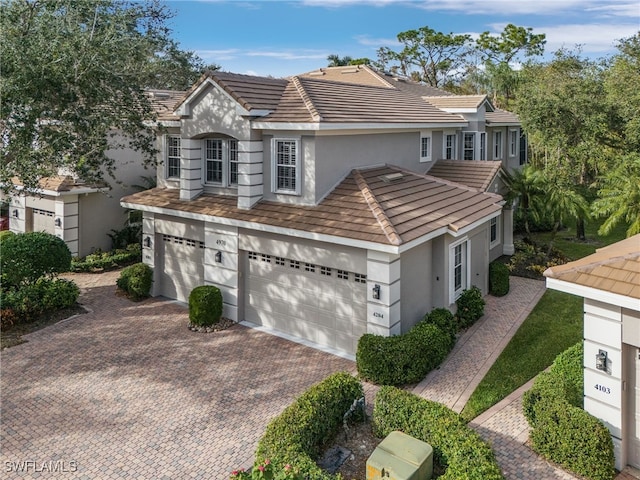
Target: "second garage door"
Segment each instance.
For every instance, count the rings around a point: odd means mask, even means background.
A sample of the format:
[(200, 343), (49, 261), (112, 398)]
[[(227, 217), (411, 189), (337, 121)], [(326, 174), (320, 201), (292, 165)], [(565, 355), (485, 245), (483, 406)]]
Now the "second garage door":
[(366, 332), (366, 275), (255, 252), (247, 252), (248, 264), (245, 286), (245, 320), (264, 326), (325, 346), (351, 354), (355, 353), (359, 337)]
[(161, 234), (163, 254), (159, 257), (165, 259), (161, 270), (160, 283), (160, 294), (180, 301), (187, 302), (191, 291), (196, 287), (204, 284), (204, 242), (194, 239), (165, 234)]
[(32, 231), (37, 232), (44, 232), (52, 234), (56, 233), (55, 232), (55, 212), (36, 208), (32, 208)]

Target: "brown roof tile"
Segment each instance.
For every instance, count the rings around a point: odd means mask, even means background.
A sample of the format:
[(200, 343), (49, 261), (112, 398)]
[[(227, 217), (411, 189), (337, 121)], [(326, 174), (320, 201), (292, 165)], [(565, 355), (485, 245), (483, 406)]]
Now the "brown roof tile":
[(488, 100), (486, 95), (454, 95), (444, 96), (440, 95), (438, 96), (422, 96), (423, 99), (429, 103), (440, 109), (467, 109), (471, 108), (476, 109), (484, 102)]
[(600, 290), (633, 298), (640, 299), (640, 234), (634, 236), (600, 249), (593, 254), (578, 260), (547, 269), (544, 273), (546, 277), (560, 280)]
[(501, 169), (501, 161), (474, 161), (452, 160), (438, 160), (431, 168), (427, 174), (450, 181), (463, 184), (469, 187), (482, 191), (487, 191), (493, 181)]
[(175, 106), (185, 93), (184, 91), (165, 90), (155, 89), (146, 90), (152, 105), (160, 121), (169, 121), (178, 120), (181, 118), (173, 113)]
[[(457, 231), (484, 217), (500, 211), (499, 196), (477, 192), (466, 187), (445, 182), (434, 177), (418, 174), (390, 166), (384, 166), (370, 169), (354, 170), (318, 206), (300, 206), (267, 201), (262, 201), (249, 210), (237, 209), (237, 197), (204, 194), (192, 201), (179, 200), (179, 190), (158, 188), (133, 194), (122, 199), (125, 203), (207, 215), (309, 232), (326, 234), (390, 245), (401, 245), (444, 227)], [(398, 180), (385, 180), (385, 175), (402, 174)]]
[(518, 116), (511, 112), (496, 108), (493, 112), (487, 111), (485, 115), (485, 119), (488, 125), (495, 124), (516, 125), (520, 125), (520, 121)]

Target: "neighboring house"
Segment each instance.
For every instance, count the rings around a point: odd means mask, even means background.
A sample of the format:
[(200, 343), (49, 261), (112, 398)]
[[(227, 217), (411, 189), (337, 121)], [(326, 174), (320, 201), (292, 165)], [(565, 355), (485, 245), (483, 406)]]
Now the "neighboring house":
[[(15, 233), (42, 231), (53, 234), (64, 239), (73, 256), (83, 257), (99, 249), (107, 251), (111, 249), (111, 238), (107, 235), (124, 227), (127, 217), (126, 210), (120, 206), (120, 197), (139, 190), (135, 185), (140, 184), (143, 176), (156, 176), (155, 169), (144, 168), (141, 154), (133, 149), (115, 149), (108, 152), (109, 157), (115, 160), (115, 179), (111, 180), (112, 186), (86, 184), (82, 179), (71, 175), (62, 175), (42, 179), (39, 183), (39, 191), (29, 194), (23, 194), (19, 179), (13, 179), (18, 192), (10, 197), (9, 213), (10, 229)], [(174, 116), (170, 107), (185, 93), (165, 90), (151, 90), (150, 93), (160, 124), (169, 125), (180, 118)]]
[(617, 469), (622, 470), (627, 464), (640, 470), (640, 234), (601, 249), (594, 254), (567, 264), (550, 268), (545, 273), (548, 288), (584, 297), (584, 409), (601, 420), (610, 431), (613, 441)]
[[(224, 295), (224, 315), (353, 355), (359, 338), (365, 331), (388, 336), (405, 332), (433, 307), (452, 307), (462, 291), (474, 285), (488, 292), (488, 263), (503, 254), (513, 253), (511, 212), (499, 194), (504, 188), (500, 173), (519, 167), (521, 141), (518, 118), (507, 112), (496, 111), (485, 96), (456, 96), (359, 66), (328, 68), (285, 79), (268, 78), (216, 72), (203, 76), (173, 110), (181, 120), (159, 140), (164, 166), (158, 170), (158, 188), (124, 197), (121, 205), (143, 211), (143, 260), (154, 268), (154, 294), (185, 301), (194, 287), (204, 284), (219, 285)], [(440, 176), (431, 175), (430, 169), (436, 169)]]

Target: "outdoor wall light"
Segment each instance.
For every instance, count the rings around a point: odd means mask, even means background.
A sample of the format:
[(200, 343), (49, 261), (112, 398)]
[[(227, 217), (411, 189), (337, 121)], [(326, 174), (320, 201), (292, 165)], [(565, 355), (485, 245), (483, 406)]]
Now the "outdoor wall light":
[(373, 299), (380, 299), (380, 285), (376, 283), (372, 289), (372, 293)]
[(13, 216), (14, 218), (18, 218), (19, 214), (17, 209), (14, 209), (13, 212)]
[(56, 228), (57, 227), (61, 227), (62, 225), (61, 219), (60, 218), (56, 218), (54, 223), (55, 223)]
[(607, 358), (608, 356), (607, 351), (601, 350), (600, 349), (598, 354), (596, 354), (596, 369), (599, 370), (607, 372)]
[(222, 255), (221, 251), (217, 251), (215, 255), (215, 262), (217, 263), (221, 263), (222, 261)]
[(148, 248), (150, 248), (152, 243), (151, 238), (150, 236), (146, 236), (144, 240), (144, 246)]

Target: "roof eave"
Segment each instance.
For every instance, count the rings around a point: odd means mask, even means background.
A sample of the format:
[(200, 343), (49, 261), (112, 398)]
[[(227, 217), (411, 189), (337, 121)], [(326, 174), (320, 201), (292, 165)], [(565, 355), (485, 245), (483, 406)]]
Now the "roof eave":
[(547, 276), (548, 269), (545, 273), (547, 288), (575, 295), (632, 310), (636, 311), (640, 311), (640, 303), (639, 299), (598, 289), (559, 279)]
[(445, 122), (423, 123), (401, 123), (379, 122), (366, 123), (354, 122), (353, 123), (347, 122), (334, 123), (326, 122), (281, 122), (255, 121), (251, 124), (254, 129), (271, 130), (290, 130), (299, 131), (310, 130), (317, 131), (340, 130), (405, 129), (412, 129), (461, 128), (468, 126), (468, 122)]

